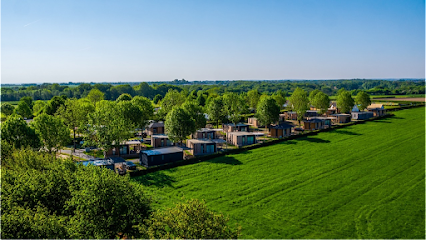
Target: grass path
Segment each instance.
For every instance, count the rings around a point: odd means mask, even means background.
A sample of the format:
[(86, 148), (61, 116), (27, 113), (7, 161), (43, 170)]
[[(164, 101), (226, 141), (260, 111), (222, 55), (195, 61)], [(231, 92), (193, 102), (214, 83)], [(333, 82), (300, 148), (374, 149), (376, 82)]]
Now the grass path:
[(357, 125), (320, 134), (314, 137), (307, 137), (241, 153), (218, 158), (205, 162), (153, 173), (133, 179), (147, 186), (146, 191), (153, 196), (157, 207), (171, 206), (175, 202), (182, 201), (182, 197), (205, 199), (210, 208), (229, 215), (232, 223), (238, 222), (242, 227), (242, 238), (425, 238), (425, 108), (416, 108), (395, 112), (395, 117)]

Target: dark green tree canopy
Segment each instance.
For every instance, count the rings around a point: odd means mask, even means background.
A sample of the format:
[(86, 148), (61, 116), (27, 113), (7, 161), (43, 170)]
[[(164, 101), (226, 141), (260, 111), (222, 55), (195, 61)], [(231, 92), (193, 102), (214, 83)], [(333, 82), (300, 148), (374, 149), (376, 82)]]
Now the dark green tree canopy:
[(364, 91), (360, 91), (357, 95), (355, 100), (356, 104), (359, 104), (359, 110), (363, 110), (367, 108), (371, 103), (370, 95), (369, 95)]
[(24, 117), (25, 118), (31, 118), (32, 116), (32, 111), (28, 104), (24, 101), (19, 101), (17, 108), (15, 109), (15, 113)]
[(256, 115), (255, 115), (261, 124), (266, 126), (267, 125), (277, 122), (279, 119), (280, 108), (277, 104), (273, 97), (266, 96), (268, 97), (262, 97), (257, 107), (257, 111)]
[(165, 122), (165, 130), (170, 140), (174, 142), (181, 142), (186, 139), (187, 136), (191, 134), (196, 131), (195, 125), (195, 121), (185, 109), (181, 107), (176, 106), (167, 114)]
[(306, 91), (300, 88), (296, 88), (296, 89), (291, 96), (289, 100), (291, 105), (292, 105), (293, 110), (296, 111), (297, 115), (297, 118), (299, 121), (302, 120), (304, 115), (309, 108), (308, 103), (309, 105), (309, 100)]
[(8, 143), (16, 148), (26, 147), (28, 146), (37, 149), (41, 146), (40, 137), (36, 133), (35, 129), (30, 127), (23, 118), (19, 115), (13, 114), (3, 123), (1, 125), (1, 136), (2, 140), (9, 142)]
[(339, 90), (339, 93), (337, 97), (337, 106), (343, 114), (344, 113), (349, 113), (354, 105), (355, 103), (354, 99), (352, 97), (350, 92), (342, 88), (342, 89)]
[(132, 96), (131, 95), (127, 93), (124, 93), (120, 95), (116, 100), (117, 102), (124, 101), (128, 101), (132, 100)]
[(58, 117), (52, 116), (44, 113), (34, 118), (34, 121), (30, 124), (35, 128), (36, 132), (40, 137), (44, 146), (50, 153), (55, 152), (66, 145), (70, 139), (70, 132), (66, 125), (64, 124), (63, 120)]
[(11, 115), (13, 112), (15, 108), (10, 104), (8, 103), (2, 103), (1, 106), (1, 112), (7, 116)]

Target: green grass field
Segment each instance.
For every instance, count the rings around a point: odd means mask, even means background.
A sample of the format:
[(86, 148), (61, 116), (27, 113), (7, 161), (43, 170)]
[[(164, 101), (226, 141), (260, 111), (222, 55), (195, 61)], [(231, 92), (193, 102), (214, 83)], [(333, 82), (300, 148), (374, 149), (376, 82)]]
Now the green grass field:
[(132, 179), (145, 185), (148, 193), (152, 195), (157, 207), (165, 207), (188, 198), (205, 199), (210, 209), (230, 215), (232, 225), (236, 222), (242, 226), (242, 238), (393, 238), (425, 238), (425, 108), (416, 108), (395, 112), (395, 117), (369, 122), (319, 134), (314, 137), (307, 137), (224, 157), (217, 158), (209, 161), (156, 172)]

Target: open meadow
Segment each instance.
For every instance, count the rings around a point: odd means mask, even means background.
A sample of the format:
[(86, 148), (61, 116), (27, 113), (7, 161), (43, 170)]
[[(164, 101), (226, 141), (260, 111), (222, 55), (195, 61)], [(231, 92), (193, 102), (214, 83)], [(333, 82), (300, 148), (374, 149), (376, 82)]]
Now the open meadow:
[(204, 162), (156, 172), (132, 179), (145, 185), (145, 191), (152, 195), (156, 207), (163, 208), (189, 198), (205, 199), (210, 209), (229, 215), (232, 224), (237, 223), (242, 226), (242, 238), (384, 238), (425, 239), (425, 108), (415, 108), (395, 112), (393, 117), (352, 126), (256, 149), (241, 153), (217, 158)]

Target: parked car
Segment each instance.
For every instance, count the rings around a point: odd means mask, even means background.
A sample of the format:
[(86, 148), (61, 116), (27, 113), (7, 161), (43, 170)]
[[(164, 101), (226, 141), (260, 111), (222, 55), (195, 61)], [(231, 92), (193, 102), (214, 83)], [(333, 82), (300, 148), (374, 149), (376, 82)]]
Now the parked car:
[(129, 170), (136, 170), (136, 166), (133, 162), (127, 161), (124, 163), (126, 164), (126, 168)]

